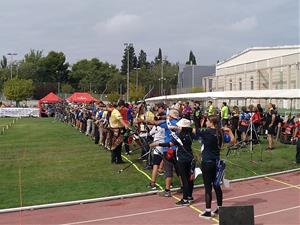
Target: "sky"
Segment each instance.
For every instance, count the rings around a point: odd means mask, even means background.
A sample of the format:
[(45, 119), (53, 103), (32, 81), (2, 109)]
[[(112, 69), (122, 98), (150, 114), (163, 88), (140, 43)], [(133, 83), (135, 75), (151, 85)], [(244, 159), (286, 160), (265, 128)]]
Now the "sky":
[(161, 48), (163, 56), (173, 63), (186, 63), (191, 49), (194, 54), (199, 65), (214, 65), (218, 60), (222, 61), (250, 47), (263, 47), (289, 45), (299, 45), (300, 40), (299, 35), (299, 0), (174, 0), (0, 0), (0, 56), (10, 53), (17, 53), (16, 60), (22, 59), (31, 49), (42, 50), (45, 55), (50, 51), (64, 52), (68, 62), (72, 64), (81, 59), (90, 59), (95, 57), (120, 67), (125, 47), (123, 43), (133, 43), (137, 56), (142, 48), (147, 54), (148, 61), (153, 60), (158, 53), (158, 49)]

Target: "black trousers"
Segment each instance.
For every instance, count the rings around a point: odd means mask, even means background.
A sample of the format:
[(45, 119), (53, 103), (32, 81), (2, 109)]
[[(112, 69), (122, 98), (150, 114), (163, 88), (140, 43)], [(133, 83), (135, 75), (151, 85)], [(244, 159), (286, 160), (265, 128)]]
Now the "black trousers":
[(212, 194), (212, 186), (214, 189), (216, 194), (217, 202), (218, 206), (222, 206), (223, 196), (223, 194), (220, 186), (216, 186), (213, 184), (216, 177), (216, 162), (214, 161), (202, 161), (201, 166), (202, 173), (205, 190), (205, 194), (206, 208), (209, 209), (211, 208)]
[(125, 147), (124, 145), (125, 149), (125, 152), (128, 153), (130, 152), (130, 149), (128, 141), (129, 137), (130, 136), (125, 136), (124, 141)]
[(193, 178), (192, 180), (191, 177), (191, 161), (183, 162), (177, 161), (178, 170), (179, 174), (181, 177), (183, 185), (183, 199), (188, 199), (188, 197), (192, 197), (194, 182)]
[(99, 130), (99, 126), (95, 124), (94, 126), (95, 126), (94, 130), (95, 144), (98, 144), (99, 142), (100, 137)]
[(122, 146), (122, 141), (115, 149), (111, 151), (111, 163), (121, 163), (123, 161), (121, 156)]
[(296, 146), (296, 163), (300, 163), (300, 138), (298, 138)]

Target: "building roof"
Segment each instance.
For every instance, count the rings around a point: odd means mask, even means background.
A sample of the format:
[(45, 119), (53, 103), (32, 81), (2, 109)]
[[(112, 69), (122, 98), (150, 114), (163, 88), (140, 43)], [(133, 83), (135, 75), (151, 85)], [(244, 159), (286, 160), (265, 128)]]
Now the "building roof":
[(172, 100), (197, 100), (220, 99), (300, 99), (300, 89), (283, 89), (279, 90), (252, 90), (236, 91), (214, 92), (192, 93), (162, 96), (150, 98), (146, 99), (146, 102), (173, 101)]
[(298, 53), (300, 53), (300, 45), (293, 45), (291, 46), (287, 46), (265, 47), (255, 47), (249, 48), (235, 55), (234, 55), (228, 59), (221, 62), (217, 64), (217, 70), (222, 68), (234, 66), (242, 64), (264, 60), (277, 57)]

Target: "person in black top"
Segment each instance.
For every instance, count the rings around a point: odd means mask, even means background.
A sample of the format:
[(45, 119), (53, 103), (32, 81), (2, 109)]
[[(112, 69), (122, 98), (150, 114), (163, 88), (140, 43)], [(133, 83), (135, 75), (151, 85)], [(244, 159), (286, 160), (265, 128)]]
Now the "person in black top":
[(183, 118), (176, 123), (177, 135), (171, 135), (171, 141), (168, 143), (153, 143), (149, 145), (152, 147), (160, 146), (165, 147), (177, 146), (177, 148), (175, 156), (176, 164), (178, 168), (179, 176), (181, 177), (183, 188), (183, 196), (181, 200), (176, 203), (176, 205), (181, 206), (185, 206), (190, 204), (193, 200), (192, 196), (194, 183), (193, 174), (194, 169), (193, 164), (194, 157), (192, 151), (192, 144), (194, 135), (193, 134), (193, 130), (191, 127), (192, 121), (185, 118)]
[(230, 137), (232, 142), (234, 141), (234, 137), (230, 129), (226, 127), (223, 128), (223, 131), (218, 127), (219, 122), (217, 117), (213, 115), (208, 117), (206, 124), (207, 129), (203, 131), (197, 131), (197, 136), (201, 137), (202, 145), (202, 158), (201, 167), (203, 179), (205, 190), (205, 195), (206, 209), (204, 213), (199, 216), (204, 217), (211, 217), (212, 215), (211, 209), (212, 193), (212, 187), (214, 188), (216, 195), (218, 208), (212, 214), (218, 214), (218, 209), (222, 204), (223, 198), (223, 194), (220, 186), (214, 185), (214, 181), (216, 177), (216, 164), (219, 159), (220, 161), (220, 151), (223, 141), (223, 132), (228, 133)]
[(268, 111), (266, 114), (265, 124), (267, 136), (268, 144), (267, 150), (271, 150), (274, 149), (273, 145), (274, 139), (275, 134), (276, 136), (276, 125), (277, 127), (276, 120), (276, 116), (275, 105), (274, 105), (271, 103), (269, 103), (268, 106)]
[(200, 104), (199, 102), (195, 102), (194, 105), (193, 120), (194, 120), (195, 128), (197, 129), (201, 128), (200, 123), (202, 115), (202, 110), (201, 112)]

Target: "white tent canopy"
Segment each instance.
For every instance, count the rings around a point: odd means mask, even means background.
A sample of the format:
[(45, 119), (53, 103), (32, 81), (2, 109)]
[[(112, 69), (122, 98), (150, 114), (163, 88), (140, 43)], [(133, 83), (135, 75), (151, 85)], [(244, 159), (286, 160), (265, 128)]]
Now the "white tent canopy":
[(235, 100), (242, 99), (292, 99), (290, 100), (296, 99), (300, 99), (300, 89), (281, 89), (279, 90), (253, 90), (237, 91), (215, 92), (192, 93), (180, 94), (155, 97), (146, 99), (147, 103), (163, 101), (182, 100), (197, 100), (220, 99), (237, 99)]

